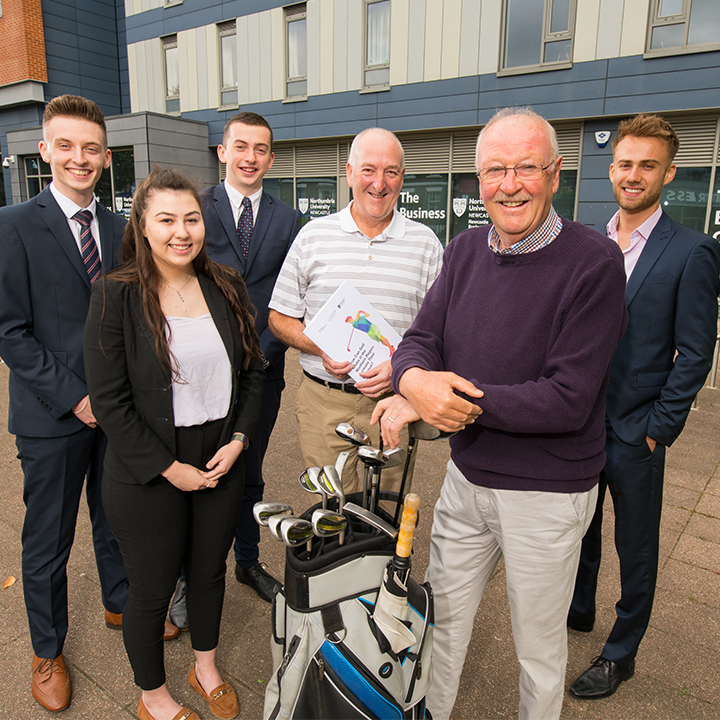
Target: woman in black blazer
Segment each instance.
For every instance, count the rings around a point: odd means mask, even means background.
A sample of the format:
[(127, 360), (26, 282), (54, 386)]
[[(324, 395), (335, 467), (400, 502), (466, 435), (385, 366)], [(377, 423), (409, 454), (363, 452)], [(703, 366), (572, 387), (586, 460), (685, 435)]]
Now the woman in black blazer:
[(218, 718), (233, 718), (239, 712), (236, 693), (219, 675), (215, 662), (224, 592), (226, 559), (235, 531), (242, 499), (243, 462), (236, 462), (255, 432), (262, 398), (263, 374), (250, 301), (239, 273), (210, 261), (205, 252), (204, 228), (199, 197), (191, 183), (173, 170), (154, 170), (138, 187), (123, 242), (120, 268), (94, 284), (85, 334), (85, 361), (91, 408), (108, 439), (103, 481), (103, 505), (122, 553), (130, 584), (129, 597), (122, 616), (125, 645), (138, 684), (143, 692), (137, 709), (140, 720), (188, 720), (198, 717), (173, 700), (165, 684), (162, 637), (165, 616), (180, 570), (184, 567), (188, 589), (187, 604), (195, 662), (187, 679)]

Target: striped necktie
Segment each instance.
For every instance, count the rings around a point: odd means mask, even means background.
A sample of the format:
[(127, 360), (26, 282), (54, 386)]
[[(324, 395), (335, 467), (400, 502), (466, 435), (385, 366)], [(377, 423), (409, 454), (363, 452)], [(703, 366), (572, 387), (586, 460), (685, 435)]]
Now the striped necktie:
[(102, 269), (99, 251), (91, 230), (91, 224), (93, 217), (92, 213), (88, 210), (80, 210), (72, 217), (81, 224), (80, 242), (81, 254), (86, 271), (90, 279), (91, 284), (100, 276)]
[(253, 231), (253, 213), (251, 201), (249, 197), (245, 197), (242, 202), (242, 211), (239, 218), (237, 229), (241, 255), (242, 259), (247, 259), (249, 253), (250, 241)]

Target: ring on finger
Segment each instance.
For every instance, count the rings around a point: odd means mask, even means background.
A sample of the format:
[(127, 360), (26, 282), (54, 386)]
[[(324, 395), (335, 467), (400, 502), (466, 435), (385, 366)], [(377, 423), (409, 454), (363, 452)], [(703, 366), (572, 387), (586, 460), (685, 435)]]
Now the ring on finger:
[(394, 423), (394, 419), (390, 417), (388, 417), (388, 422), (393, 423)]

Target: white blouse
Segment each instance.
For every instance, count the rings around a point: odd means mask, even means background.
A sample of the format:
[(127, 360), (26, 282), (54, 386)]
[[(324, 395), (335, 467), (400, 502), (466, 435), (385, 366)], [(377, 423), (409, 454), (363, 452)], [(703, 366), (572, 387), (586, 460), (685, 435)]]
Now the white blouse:
[(232, 391), (232, 370), (227, 352), (210, 312), (197, 318), (166, 316), (170, 331), (169, 347), (179, 379), (172, 379), (174, 421), (175, 427), (185, 427), (198, 425), (225, 417), (229, 410)]

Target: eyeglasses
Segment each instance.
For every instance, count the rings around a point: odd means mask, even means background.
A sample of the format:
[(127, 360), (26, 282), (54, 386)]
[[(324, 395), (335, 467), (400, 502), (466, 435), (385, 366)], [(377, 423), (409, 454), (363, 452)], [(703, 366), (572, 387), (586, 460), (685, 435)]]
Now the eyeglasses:
[(520, 180), (537, 180), (543, 175), (544, 171), (551, 167), (557, 161), (555, 160), (543, 167), (535, 164), (520, 164), (513, 167), (496, 166), (480, 169), (477, 174), (481, 181), (490, 183), (504, 181), (508, 170), (514, 171), (516, 177)]

